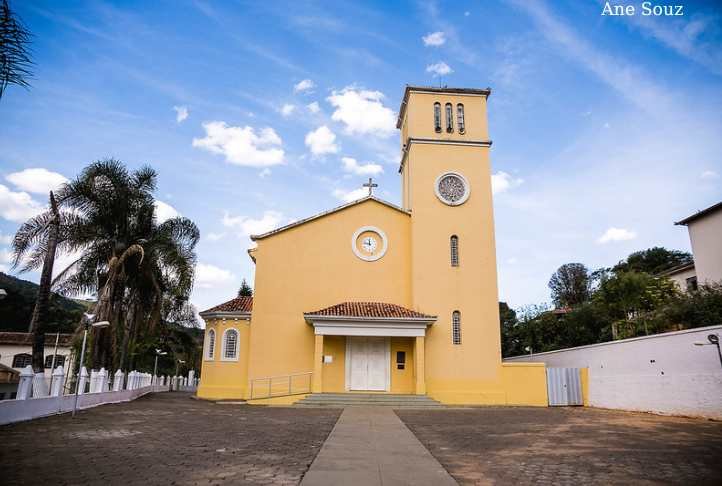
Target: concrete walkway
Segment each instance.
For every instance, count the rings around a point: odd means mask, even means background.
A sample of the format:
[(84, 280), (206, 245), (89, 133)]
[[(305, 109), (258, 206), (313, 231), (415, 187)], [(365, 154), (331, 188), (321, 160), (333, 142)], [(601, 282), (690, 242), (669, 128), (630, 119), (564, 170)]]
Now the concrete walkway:
[(348, 407), (344, 411), (300, 484), (306, 486), (351, 484), (364, 486), (371, 485), (457, 485), (455, 481), (394, 413), (392, 409), (384, 407)]

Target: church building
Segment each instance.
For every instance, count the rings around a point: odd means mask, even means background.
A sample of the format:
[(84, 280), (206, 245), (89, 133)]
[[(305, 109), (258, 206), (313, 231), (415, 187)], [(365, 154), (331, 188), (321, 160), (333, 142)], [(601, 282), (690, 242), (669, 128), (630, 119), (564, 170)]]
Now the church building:
[(248, 251), (256, 266), (253, 297), (239, 297), (200, 313), (206, 324), (199, 398), (211, 399), (242, 399), (254, 403), (292, 403), (311, 393), (380, 393), (425, 395), (447, 404), (516, 404), (546, 406), (547, 400), (544, 364), (534, 363), (501, 363), (496, 261), (487, 116), (488, 89), (406, 87), (396, 123), (401, 135), (400, 177), (402, 189), (400, 206), (380, 199), (372, 194), (373, 184), (369, 180), (369, 196), (262, 234), (251, 236), (258, 246)]

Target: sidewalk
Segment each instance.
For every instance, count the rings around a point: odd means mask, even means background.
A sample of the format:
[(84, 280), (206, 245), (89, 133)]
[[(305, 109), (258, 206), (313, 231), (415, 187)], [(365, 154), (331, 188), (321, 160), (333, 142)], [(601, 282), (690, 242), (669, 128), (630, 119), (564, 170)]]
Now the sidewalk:
[(401, 421), (392, 409), (384, 407), (348, 407), (344, 411), (302, 481), (302, 486), (308, 486), (350, 484), (360, 485), (457, 485), (455, 481)]

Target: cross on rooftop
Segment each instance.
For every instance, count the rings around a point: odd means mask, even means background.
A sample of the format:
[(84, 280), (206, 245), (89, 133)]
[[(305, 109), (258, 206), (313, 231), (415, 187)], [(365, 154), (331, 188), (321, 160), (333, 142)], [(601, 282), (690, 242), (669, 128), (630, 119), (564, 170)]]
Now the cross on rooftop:
[(369, 191), (369, 196), (373, 195), (372, 194), (373, 188), (378, 187), (378, 185), (377, 183), (373, 183), (373, 179), (371, 178), (369, 178), (367, 183), (365, 183), (364, 182), (363, 187), (367, 187)]

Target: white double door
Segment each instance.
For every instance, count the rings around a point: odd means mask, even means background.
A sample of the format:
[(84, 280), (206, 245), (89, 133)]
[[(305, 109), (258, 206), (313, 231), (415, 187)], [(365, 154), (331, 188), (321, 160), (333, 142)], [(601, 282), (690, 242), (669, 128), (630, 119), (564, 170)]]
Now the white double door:
[(348, 368), (349, 372), (347, 377), (349, 385), (349, 390), (358, 391), (388, 391), (390, 382), (389, 375), (390, 371), (389, 342), (387, 338), (381, 337), (352, 337), (347, 337)]

